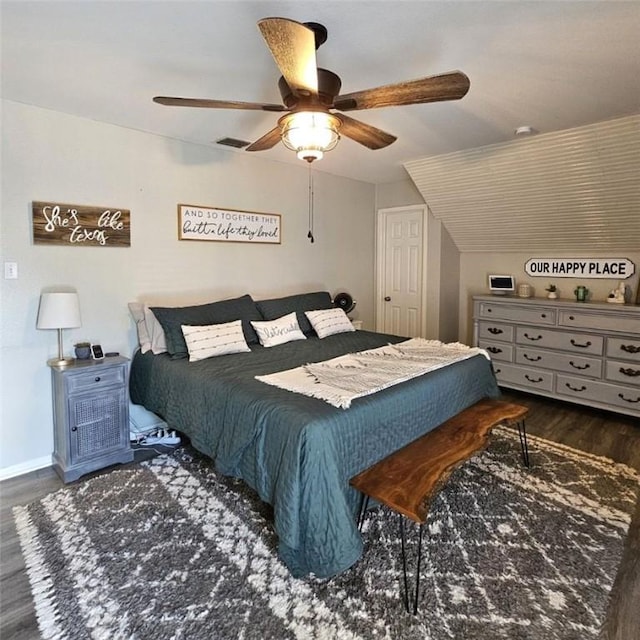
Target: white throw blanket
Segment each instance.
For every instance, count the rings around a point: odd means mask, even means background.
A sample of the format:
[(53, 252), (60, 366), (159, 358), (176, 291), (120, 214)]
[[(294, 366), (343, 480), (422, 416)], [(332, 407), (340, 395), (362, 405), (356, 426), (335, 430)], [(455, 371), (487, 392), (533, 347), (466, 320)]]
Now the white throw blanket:
[(438, 341), (413, 338), (401, 343), (341, 356), (323, 362), (304, 365), (296, 368), (264, 376), (256, 376), (256, 380), (287, 390), (323, 400), (336, 407), (346, 409), (355, 398), (366, 396), (434, 370), (479, 354), (489, 357), (485, 350), (471, 347), (458, 343), (443, 343)]

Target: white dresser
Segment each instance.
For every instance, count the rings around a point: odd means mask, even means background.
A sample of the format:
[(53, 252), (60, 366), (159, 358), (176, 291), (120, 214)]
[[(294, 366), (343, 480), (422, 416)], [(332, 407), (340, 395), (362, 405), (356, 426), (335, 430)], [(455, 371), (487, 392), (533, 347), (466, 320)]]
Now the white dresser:
[(474, 296), (474, 344), (486, 349), (491, 355), (499, 385), (634, 416), (640, 416), (640, 306), (590, 302), (580, 303), (568, 300), (530, 299), (490, 296)]

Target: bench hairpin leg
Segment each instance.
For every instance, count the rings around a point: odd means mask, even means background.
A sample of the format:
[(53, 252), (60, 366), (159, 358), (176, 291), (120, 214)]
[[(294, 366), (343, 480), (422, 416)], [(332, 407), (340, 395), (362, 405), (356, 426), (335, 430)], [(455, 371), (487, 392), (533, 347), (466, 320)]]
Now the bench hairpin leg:
[(403, 595), (403, 599), (406, 611), (409, 612), (409, 598), (407, 574), (406, 552), (405, 543), (404, 516), (398, 513), (400, 521), (401, 550), (403, 569), (404, 590)]
[(522, 453), (523, 461), (527, 469), (530, 465), (529, 454), (526, 430), (525, 420), (524, 419), (517, 422), (518, 433), (519, 435)]
[(363, 493), (361, 493), (360, 505), (358, 514), (357, 525), (359, 531), (361, 531), (365, 519), (368, 506), (369, 502), (369, 496)]
[(417, 615), (418, 607), (419, 590), (420, 582), (421, 559), (422, 553), (422, 546), (423, 526), (422, 522), (419, 526), (418, 553), (417, 561), (416, 576), (416, 581), (414, 598), (414, 602), (413, 615)]

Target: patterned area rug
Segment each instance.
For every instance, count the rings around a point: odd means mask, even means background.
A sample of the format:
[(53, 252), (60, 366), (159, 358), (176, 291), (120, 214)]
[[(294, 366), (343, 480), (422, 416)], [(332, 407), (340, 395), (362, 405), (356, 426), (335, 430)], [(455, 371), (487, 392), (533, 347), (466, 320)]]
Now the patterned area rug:
[(293, 579), (276, 555), (269, 508), (240, 482), (218, 476), (207, 459), (182, 449), (129, 468), (119, 469), (56, 492), (35, 503), (14, 509), (42, 637), (68, 640), (84, 638), (149, 640), (182, 639), (393, 639), (563, 640), (596, 638), (604, 616), (640, 483), (634, 470), (531, 437), (531, 470), (521, 467), (518, 436), (499, 428), (486, 451), (457, 470), (433, 503), (425, 532), (420, 608), (417, 617), (404, 612), (398, 581), (401, 571), (398, 516), (382, 509), (372, 509), (363, 531), (366, 547), (362, 559), (350, 570), (331, 580)]

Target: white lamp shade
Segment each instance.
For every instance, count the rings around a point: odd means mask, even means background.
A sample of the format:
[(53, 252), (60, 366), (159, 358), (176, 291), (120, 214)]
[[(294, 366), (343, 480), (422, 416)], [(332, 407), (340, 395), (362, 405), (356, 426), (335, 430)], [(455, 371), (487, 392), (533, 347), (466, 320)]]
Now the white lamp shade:
[(54, 329), (75, 328), (81, 326), (81, 321), (78, 295), (74, 292), (50, 292), (41, 294), (37, 322), (37, 329)]

